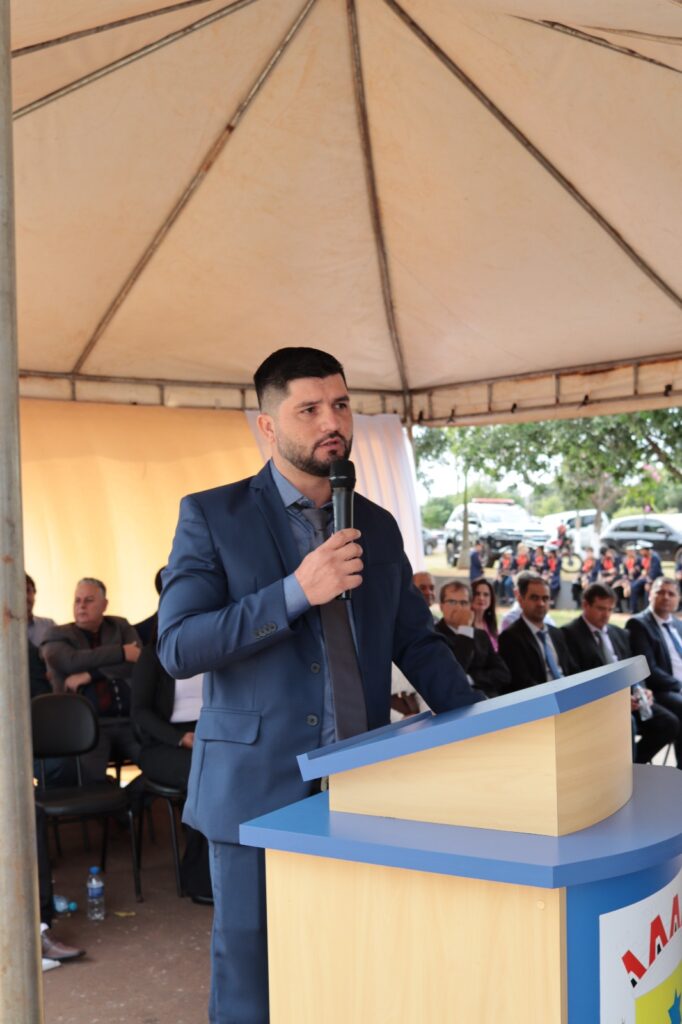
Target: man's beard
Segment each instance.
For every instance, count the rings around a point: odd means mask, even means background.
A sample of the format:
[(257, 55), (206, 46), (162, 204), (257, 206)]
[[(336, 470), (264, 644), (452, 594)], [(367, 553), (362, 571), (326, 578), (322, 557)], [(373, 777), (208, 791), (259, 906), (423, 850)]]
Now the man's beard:
[(324, 477), (329, 476), (331, 462), (340, 459), (345, 459), (349, 457), (352, 445), (352, 437), (347, 439), (337, 432), (322, 439), (321, 443), (338, 438), (343, 446), (343, 452), (334, 454), (331, 458), (327, 454), (326, 461), (316, 456), (317, 446), (310, 452), (306, 450), (285, 438), (277, 438), (278, 453), (292, 465), (299, 470), (313, 476)]

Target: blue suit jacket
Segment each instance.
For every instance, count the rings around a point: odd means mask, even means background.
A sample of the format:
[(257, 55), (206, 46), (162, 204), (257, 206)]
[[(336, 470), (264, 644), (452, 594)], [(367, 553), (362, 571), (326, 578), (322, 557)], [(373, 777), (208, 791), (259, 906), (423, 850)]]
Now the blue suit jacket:
[[(158, 654), (163, 665), (174, 679), (205, 672), (203, 705), (196, 733), (184, 820), (216, 842), (237, 842), (239, 822), (309, 795), (311, 787), (300, 778), (295, 755), (319, 747), (324, 694), (321, 644), (311, 624), (315, 609), (288, 624), (282, 580), (299, 566), (300, 558), (282, 501), (268, 465), (255, 477), (184, 498), (160, 600)], [(389, 722), (391, 660), (395, 662), (436, 713), (478, 700), (444, 640), (434, 632), (430, 611), (411, 581), (412, 573), (395, 520), (386, 511), (356, 494), (355, 522), (363, 537), (363, 584), (352, 592), (353, 614), (370, 730)]]
[[(672, 666), (667, 646), (656, 621), (649, 609), (627, 620), (626, 628), (629, 632), (633, 654), (641, 654), (646, 657), (650, 671), (650, 675), (647, 681), (650, 688), (654, 693), (669, 692), (680, 692), (682, 688), (682, 681), (675, 678), (672, 673)], [(673, 616), (672, 626), (682, 642), (682, 626)]]

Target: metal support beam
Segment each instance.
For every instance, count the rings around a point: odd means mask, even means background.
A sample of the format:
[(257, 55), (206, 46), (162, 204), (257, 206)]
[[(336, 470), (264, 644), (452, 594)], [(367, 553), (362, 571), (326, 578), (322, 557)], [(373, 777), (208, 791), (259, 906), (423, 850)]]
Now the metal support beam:
[(18, 405), (18, 375), (14, 241), (9, 0), (0, 0), (0, 617), (0, 857), (0, 905), (3, 923), (0, 933), (0, 1021), (43, 1024), (34, 802), (32, 776), (25, 592), (23, 557)]

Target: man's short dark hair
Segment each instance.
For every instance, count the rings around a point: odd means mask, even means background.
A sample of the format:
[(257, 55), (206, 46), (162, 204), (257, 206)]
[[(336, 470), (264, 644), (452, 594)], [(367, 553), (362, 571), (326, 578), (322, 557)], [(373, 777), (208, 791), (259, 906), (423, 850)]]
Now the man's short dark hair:
[(455, 579), (449, 581), (442, 585), (439, 596), (439, 603), (443, 603), (447, 593), (451, 589), (462, 590), (466, 592), (470, 602), (472, 599), (472, 593), (470, 585), (467, 581), (460, 579)]
[(324, 378), (340, 374), (345, 381), (345, 374), (342, 364), (333, 356), (321, 350), (308, 347), (285, 347), (276, 351), (266, 358), (256, 371), (254, 377), (254, 382), (260, 410), (263, 409), (268, 392), (273, 392), (279, 395), (280, 400), (287, 394), (290, 381), (303, 378)]
[(27, 573), (25, 574), (26, 585), (31, 587), (35, 592), (37, 588), (34, 581), (32, 577)]
[(84, 577), (78, 581), (78, 585), (85, 584), (91, 585), (97, 587), (101, 591), (103, 596), (106, 597), (106, 587), (104, 583), (97, 578), (89, 577)]
[(596, 582), (589, 585), (582, 593), (582, 600), (590, 606), (598, 599), (616, 601), (616, 595), (612, 589), (603, 583)]
[(531, 584), (540, 583), (549, 590), (549, 584), (538, 573), (529, 571), (522, 571), (516, 578), (515, 584), (520, 596), (524, 598)]

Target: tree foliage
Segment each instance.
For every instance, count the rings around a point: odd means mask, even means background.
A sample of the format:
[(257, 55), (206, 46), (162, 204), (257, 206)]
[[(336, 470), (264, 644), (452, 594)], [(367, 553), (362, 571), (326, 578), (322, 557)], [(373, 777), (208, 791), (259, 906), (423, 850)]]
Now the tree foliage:
[(682, 484), (682, 418), (680, 409), (663, 409), (622, 415), (487, 426), (420, 430), (415, 440), (415, 452), (421, 476), (428, 472), (428, 465), (451, 453), (463, 471), (482, 474), (497, 482), (509, 473), (515, 473), (533, 487), (554, 476), (565, 507), (594, 507), (601, 511), (613, 506), (625, 493), (628, 487), (638, 486), (642, 494), (653, 495), (662, 475)]

